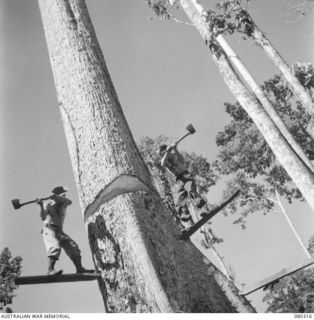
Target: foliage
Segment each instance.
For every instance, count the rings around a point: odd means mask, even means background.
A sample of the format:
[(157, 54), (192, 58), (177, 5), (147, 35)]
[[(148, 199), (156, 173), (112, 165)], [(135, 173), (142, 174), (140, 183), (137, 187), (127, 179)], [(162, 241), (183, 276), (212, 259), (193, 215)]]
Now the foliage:
[(308, 250), (310, 254), (310, 255), (314, 257), (314, 235), (309, 239), (308, 244)]
[(12, 258), (12, 254), (8, 248), (4, 248), (0, 255), (0, 310), (6, 312), (13, 312), (9, 307), (3, 308), (12, 302), (12, 300), (15, 295), (14, 292), (17, 288), (14, 282), (16, 278), (20, 275), (21, 271), (21, 264), (22, 258), (19, 256)]
[(312, 96), (313, 96), (314, 82), (314, 71), (313, 66), (309, 63), (294, 63), (293, 67), (293, 71), (295, 75), (306, 89), (307, 89)]
[[(301, 194), (294, 184), (289, 176), (283, 168), (277, 161), (271, 150), (256, 126), (246, 113), (238, 103), (225, 103), (226, 112), (230, 115), (231, 119), (230, 123), (222, 131), (217, 134), (216, 141), (219, 148), (219, 152), (214, 167), (220, 175), (233, 176), (227, 185), (227, 192), (231, 192), (239, 188), (241, 189), (241, 196), (229, 206), (225, 212), (234, 213), (241, 208), (241, 217), (234, 222), (241, 223), (242, 227), (248, 214), (262, 210), (264, 214), (270, 211), (274, 208), (275, 201), (272, 199), (276, 193), (285, 198), (291, 203), (295, 199), (303, 200)], [(295, 139), (312, 161), (313, 159), (314, 141), (307, 132), (306, 128), (311, 117), (296, 99), (281, 76), (275, 76), (265, 82), (262, 88), (276, 110)], [(309, 83), (313, 80), (311, 73), (304, 73), (304, 69), (296, 68), (296, 74)], [(308, 70), (313, 71), (309, 67)]]
[(215, 37), (219, 34), (232, 34), (236, 31), (242, 32), (250, 37), (254, 29), (254, 23), (250, 16), (244, 8), (240, 0), (225, 0), (223, 1), (219, 1), (216, 5), (216, 11), (210, 8), (206, 13), (206, 20), (209, 26), (209, 29)]
[(153, 166), (157, 168), (160, 168), (160, 162), (159, 147), (164, 144), (168, 145), (168, 144), (172, 143), (170, 138), (163, 135), (160, 135), (155, 138), (154, 139), (146, 136), (141, 138), (139, 143), (138, 146), (144, 161), (148, 167), (152, 167)]
[[(209, 27), (210, 32), (215, 36), (221, 33), (227, 33), (232, 34), (237, 30), (245, 33), (249, 36), (253, 30), (253, 22), (244, 8), (240, 0), (225, 0), (223, 1), (219, 1), (216, 5), (216, 10), (212, 9), (208, 9), (205, 13), (204, 17)], [(176, 5), (177, 1), (173, 0), (146, 0), (149, 7), (154, 13), (154, 15), (158, 17), (163, 20), (173, 20), (173, 15), (169, 12), (172, 7)], [(250, 1), (247, 0), (246, 4)]]
[[(312, 265), (310, 268), (304, 269), (282, 279), (271, 288), (268, 289), (263, 301), (267, 302), (268, 306), (267, 312), (282, 312), (291, 313), (300, 312), (313, 313), (314, 309), (314, 270)], [(314, 236), (312, 236), (309, 242), (309, 251), (313, 256), (314, 248)]]
[[(242, 5), (241, 0), (226, 0), (220, 1), (216, 4), (216, 10), (211, 8), (206, 11), (204, 11), (202, 16), (207, 24), (211, 37), (204, 42), (209, 48), (212, 54), (219, 58), (223, 52), (220, 46), (215, 39), (217, 35), (226, 33), (228, 34), (232, 34), (236, 31), (244, 33), (248, 36), (252, 35), (254, 28), (254, 23), (247, 12)], [(172, 21), (187, 24), (191, 24), (180, 21), (169, 11), (174, 7), (179, 8), (177, 0), (146, 0), (149, 7), (153, 12), (155, 17), (156, 16), (163, 20)], [(249, 0), (246, 1), (248, 4)]]
[[(176, 1), (172, 0), (146, 0), (146, 2), (149, 8), (151, 9), (155, 16), (159, 17), (161, 20), (165, 20), (169, 21), (173, 20), (174, 17), (173, 16), (169, 11), (170, 10), (172, 6), (174, 6)], [(178, 6), (175, 7), (178, 8)]]

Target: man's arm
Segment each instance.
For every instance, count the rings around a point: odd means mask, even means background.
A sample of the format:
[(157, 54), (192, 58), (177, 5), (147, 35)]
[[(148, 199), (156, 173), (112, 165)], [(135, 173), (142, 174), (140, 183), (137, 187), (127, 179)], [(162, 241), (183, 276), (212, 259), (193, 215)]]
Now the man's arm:
[(43, 200), (39, 198), (38, 199), (37, 197), (36, 202), (39, 206), (40, 208), (40, 216), (42, 220), (45, 220), (46, 217), (45, 212), (46, 214), (45, 208), (43, 202)]
[(56, 201), (57, 203), (61, 203), (67, 206), (71, 205), (72, 203), (72, 201), (64, 196), (62, 196), (55, 194), (53, 194), (49, 197), (52, 199)]
[(175, 147), (175, 146), (176, 145), (172, 144), (170, 145), (169, 145), (165, 151), (165, 153), (162, 158), (160, 164), (161, 162), (161, 166), (163, 167), (167, 165), (168, 159), (171, 152)]
[(169, 152), (166, 152), (163, 156), (160, 162), (162, 167), (166, 166), (168, 160)]

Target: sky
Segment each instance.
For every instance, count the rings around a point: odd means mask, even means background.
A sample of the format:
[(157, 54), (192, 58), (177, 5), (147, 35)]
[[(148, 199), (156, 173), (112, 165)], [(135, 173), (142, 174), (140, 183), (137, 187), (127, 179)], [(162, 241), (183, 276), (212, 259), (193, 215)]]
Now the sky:
[[(62, 125), (37, 1), (33, 0), (0, 0), (0, 154), (1, 181), (0, 186), (0, 250), (8, 246), (14, 255), (23, 256), (23, 276), (45, 274), (47, 269), (46, 255), (40, 232), (41, 226), (38, 206), (30, 205), (14, 211), (10, 199), (19, 198), (22, 202), (49, 195), (54, 186), (63, 185), (70, 187), (69, 196), (74, 203), (69, 208), (64, 228), (66, 233), (75, 239), (82, 250), (83, 264), (89, 268), (93, 266)], [(162, 134), (172, 137), (183, 135), (187, 124), (192, 123), (197, 131), (180, 145), (182, 149), (202, 154), (212, 161), (217, 153), (214, 136), (229, 122), (222, 103), (234, 100), (224, 83), (215, 64), (196, 30), (188, 25), (148, 19), (151, 15), (144, 0), (86, 0), (87, 6), (111, 76), (127, 120), (136, 141), (145, 135), (153, 137)], [(258, 213), (249, 219), (246, 231), (232, 223), (233, 219), (218, 215), (213, 219), (213, 230), (225, 241), (216, 248), (234, 271), (239, 282), (250, 284), (260, 281), (285, 267), (295, 265), (306, 258), (283, 217), (278, 212), (265, 216)], [(266, 34), (289, 64), (296, 61), (313, 63), (313, 11), (301, 20), (288, 9), (286, 0), (251, 0), (249, 10), (255, 21)], [(60, 284), (20, 286), (12, 306), (15, 312), (105, 312), (96, 281)], [(230, 42), (260, 84), (277, 72), (259, 48), (244, 40), (232, 38)], [(292, 207), (286, 206), (290, 217), (305, 244), (313, 234), (314, 214), (305, 203)], [(63, 252), (57, 266), (67, 273), (74, 273), (74, 267)], [(260, 291), (247, 297), (261, 313), (266, 307), (261, 301), (263, 293)], [(210, 200), (219, 202), (223, 186), (218, 184), (209, 194)], [(215, 1), (202, 0), (204, 8), (210, 8)], [(182, 12), (176, 12), (179, 18), (186, 21)]]

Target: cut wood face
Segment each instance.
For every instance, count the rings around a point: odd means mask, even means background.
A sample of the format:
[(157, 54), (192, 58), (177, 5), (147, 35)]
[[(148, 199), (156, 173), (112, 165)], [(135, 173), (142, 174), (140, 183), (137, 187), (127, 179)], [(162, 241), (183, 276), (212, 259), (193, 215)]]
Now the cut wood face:
[(94, 201), (87, 207), (85, 211), (84, 216), (85, 221), (90, 217), (96, 212), (97, 212), (101, 205), (103, 205), (118, 196), (127, 193), (142, 191), (148, 192), (150, 193), (155, 192), (137, 177), (132, 175), (128, 175), (124, 174), (119, 176), (115, 179), (102, 190), (96, 197)]

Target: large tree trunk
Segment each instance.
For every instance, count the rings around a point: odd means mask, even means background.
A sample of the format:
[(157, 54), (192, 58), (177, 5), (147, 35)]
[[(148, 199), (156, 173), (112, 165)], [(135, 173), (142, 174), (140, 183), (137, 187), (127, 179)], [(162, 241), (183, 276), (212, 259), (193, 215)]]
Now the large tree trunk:
[[(314, 211), (314, 175), (310, 170), (293, 150), (273, 121), (257, 99), (247, 89), (242, 82), (230, 63), (221, 47), (216, 42), (216, 50), (211, 52), (214, 60), (218, 65), (225, 82), (234, 96), (246, 111), (257, 126), (278, 160), (285, 169), (291, 178), (295, 183), (312, 209)], [(187, 15), (199, 32), (206, 43), (211, 41), (211, 35), (204, 14), (201, 6), (194, 0), (180, 0), (180, 4)]]
[(218, 312), (253, 311), (251, 306), (238, 301), (231, 301), (233, 296), (215, 275), (215, 267), (195, 249), (190, 241), (184, 242), (177, 239), (179, 229), (170, 214), (166, 209), (151, 183), (150, 176), (139, 154), (124, 116), (112, 83), (85, 4), (84, 0), (39, 0), (40, 7), (57, 93), (75, 178), (96, 268), (102, 275), (99, 285), (106, 311), (113, 312)]

